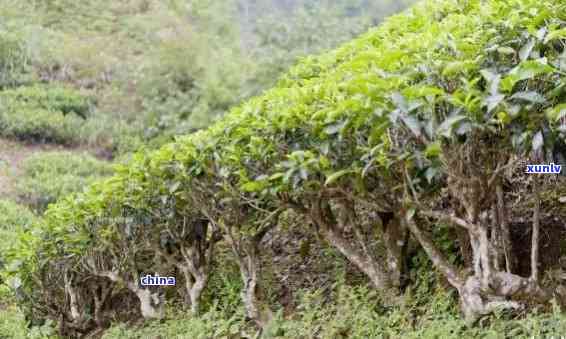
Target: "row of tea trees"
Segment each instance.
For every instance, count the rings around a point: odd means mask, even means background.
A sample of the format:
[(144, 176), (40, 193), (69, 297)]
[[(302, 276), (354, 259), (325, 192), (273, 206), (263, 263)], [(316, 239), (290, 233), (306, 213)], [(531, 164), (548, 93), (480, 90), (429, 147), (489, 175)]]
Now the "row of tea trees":
[[(279, 218), (290, 213), (339, 251), (368, 278), (373, 287), (392, 297), (401, 293), (405, 268), (404, 260), (409, 235), (420, 244), (438, 270), (458, 292), (464, 317), (472, 322), (497, 310), (520, 310), (530, 304), (543, 305), (554, 296), (541, 282), (539, 266), (540, 202), (539, 182), (527, 196), (533, 207), (531, 273), (528, 278), (515, 273), (513, 263), (521, 258), (513, 250), (509, 227), (513, 214), (509, 174), (520, 160), (547, 161), (558, 154), (564, 139), (564, 45), (565, 41), (564, 6), (560, 1), (514, 1), (434, 1), (421, 4), (334, 52), (305, 60), (282, 79), (277, 87), (235, 109), (209, 129), (181, 138), (155, 152), (137, 155), (129, 165), (118, 168), (115, 177), (91, 186), (84, 194), (74, 195), (50, 207), (40, 233), (25, 233), (11, 252), (11, 272), (22, 305), (36, 317), (58, 319), (63, 334), (74, 335), (107, 325), (110, 319), (123, 319), (136, 305), (144, 318), (162, 318), (166, 295), (159, 288), (141, 288), (137, 281), (143, 273), (181, 271), (184, 301), (198, 314), (201, 296), (212, 271), (216, 244), (227, 243), (240, 269), (243, 285), (241, 296), (248, 316), (262, 329), (274, 317), (262, 283), (262, 238), (277, 230)], [(463, 265), (455, 266), (428, 233), (439, 225), (453, 226), (461, 237), (454, 244), (465, 258)]]

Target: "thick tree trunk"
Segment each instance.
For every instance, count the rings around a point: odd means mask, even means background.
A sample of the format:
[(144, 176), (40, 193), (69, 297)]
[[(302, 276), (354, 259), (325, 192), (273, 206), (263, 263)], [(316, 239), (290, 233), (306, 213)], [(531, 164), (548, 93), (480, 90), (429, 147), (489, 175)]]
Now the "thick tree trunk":
[(461, 289), (464, 283), (463, 279), (460, 276), (457, 268), (450, 263), (436, 246), (430, 237), (423, 232), (409, 215), (405, 213), (403, 222), (405, 223), (413, 235), (421, 245), (433, 263), (435, 267), (439, 270), (452, 286), (459, 290)]
[(103, 311), (105, 303), (108, 297), (112, 292), (112, 287), (109, 282), (108, 284), (103, 284), (100, 286), (93, 286), (94, 292), (93, 296), (94, 300), (94, 320), (98, 327), (101, 328), (105, 327), (107, 324), (106, 319), (104, 319)]
[(71, 316), (73, 322), (79, 322), (83, 319), (83, 314), (79, 310), (78, 300), (79, 298), (77, 293), (75, 289), (72, 285), (72, 280), (70, 276), (66, 273), (64, 279), (65, 287), (65, 291), (69, 299), (69, 304)]
[(196, 315), (200, 314), (200, 310), (201, 298), (203, 292), (205, 288), (207, 283), (207, 279), (203, 277), (197, 277), (193, 287), (190, 291), (191, 305), (191, 310), (192, 314)]
[(273, 318), (273, 314), (269, 306), (260, 282), (261, 276), (261, 265), (257, 245), (252, 243), (244, 246), (246, 247), (240, 254), (245, 253), (240, 258), (240, 271), (244, 286), (241, 295), (246, 311), (248, 317), (254, 320), (259, 328), (265, 328)]
[(162, 319), (164, 316), (164, 304), (162, 298), (158, 293), (152, 292), (148, 289), (137, 288), (133, 290), (140, 302), (140, 308), (142, 316), (146, 319)]
[(372, 257), (366, 254), (359, 246), (355, 246), (352, 242), (345, 238), (337, 231), (329, 229), (321, 229), (320, 232), (325, 239), (369, 278), (372, 284), (376, 289), (386, 291), (392, 287), (391, 281), (385, 270), (386, 269)]
[(162, 296), (160, 296), (158, 292), (152, 292), (152, 290), (140, 288), (137, 281), (135, 282), (127, 281), (116, 272), (112, 271), (99, 271), (94, 273), (101, 277), (105, 277), (114, 282), (118, 282), (124, 285), (137, 296), (140, 303), (140, 310), (144, 319), (162, 319), (164, 316), (164, 301)]
[(407, 217), (406, 222), (411, 232), (421, 245), (435, 266), (459, 292), (460, 304), (463, 315), (468, 322), (473, 323), (481, 317), (492, 313), (497, 310), (520, 310), (529, 302), (535, 301), (541, 303), (548, 302), (550, 294), (539, 286), (536, 280), (529, 278), (524, 278), (511, 273), (494, 270), (489, 259), (489, 251), (490, 245), (485, 226), (479, 225), (442, 213), (429, 211), (424, 214), (451, 221), (460, 227), (467, 229), (472, 245), (474, 257), (474, 274), (464, 279), (459, 276), (456, 269), (449, 263), (427, 235), (416, 225), (415, 221)]
[(190, 269), (186, 266), (182, 265), (179, 267), (182, 272), (184, 276), (185, 282), (185, 288), (186, 304), (190, 306), (192, 314), (196, 315), (200, 314), (200, 309), (201, 297), (204, 290), (207, 284), (208, 280), (208, 275), (203, 272), (200, 274), (195, 274), (191, 273)]
[[(338, 223), (327, 200), (322, 199), (318, 199), (313, 202), (308, 215), (316, 226), (319, 234), (324, 238), (362, 272), (367, 276), (374, 287), (379, 290), (386, 292), (390, 292), (392, 285), (391, 280), (385, 265), (376, 258), (370, 248), (370, 240), (361, 231), (356, 222), (351, 216), (352, 211), (341, 211), (342, 215)], [(356, 238), (355, 241), (345, 238), (344, 231), (346, 227), (350, 227), (353, 231)], [(351, 206), (343, 207), (353, 209)]]
[[(273, 315), (261, 284), (261, 264), (259, 246), (261, 241), (267, 232), (275, 226), (276, 222), (268, 220), (266, 224), (259, 228), (254, 235), (242, 235), (239, 228), (223, 224), (224, 234), (238, 262), (241, 277), (244, 285), (241, 292), (241, 296), (246, 312), (248, 318), (254, 321), (257, 326), (262, 330), (273, 320)], [(271, 217), (278, 215), (272, 214)]]
[[(190, 307), (191, 311), (194, 315), (198, 315), (200, 311), (201, 296), (208, 282), (213, 258), (215, 245), (221, 238), (217, 232), (200, 222), (199, 232), (193, 231), (189, 241), (185, 241), (178, 246), (176, 253), (168, 253), (162, 249), (159, 243), (150, 243), (154, 250), (171, 265), (175, 267), (182, 272), (185, 281), (184, 290), (185, 306)], [(178, 236), (177, 240), (182, 241), (184, 237)]]
[(456, 228), (456, 235), (458, 239), (458, 243), (465, 267), (473, 267), (473, 254), (470, 237), (469, 238), (468, 232), (464, 229), (460, 228)]
[(399, 222), (399, 219), (393, 215), (391, 218), (382, 218), (383, 239), (386, 250), (387, 269), (389, 273), (389, 279), (393, 287), (398, 289), (401, 287), (402, 277), (405, 272), (404, 258), (404, 254), (407, 247), (407, 230), (403, 223)]

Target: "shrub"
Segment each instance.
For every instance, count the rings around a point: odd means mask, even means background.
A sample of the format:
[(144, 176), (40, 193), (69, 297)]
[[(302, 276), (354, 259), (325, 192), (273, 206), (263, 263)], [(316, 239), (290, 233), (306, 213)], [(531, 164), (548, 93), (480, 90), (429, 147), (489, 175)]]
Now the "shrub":
[[(407, 245), (406, 225), (451, 286), (460, 294), (463, 308), (470, 323), (502, 306), (517, 310), (536, 298), (538, 281), (501, 271), (502, 264), (492, 276), (489, 253), (477, 253), (494, 245), (486, 234), (500, 223), (457, 219), (455, 223), (468, 230), (471, 244), (459, 242), (460, 249), (469, 244), (483, 264), (465, 267), (478, 273), (465, 278), (442, 251), (447, 248), (442, 237), (429, 238), (428, 231), (471, 206), (468, 217), (508, 206), (500, 193), (497, 203), (484, 185), (503, 181), (509, 155), (523, 156), (552, 142), (554, 137), (542, 135), (553, 121), (543, 119), (546, 111), (560, 116), (562, 93), (552, 86), (561, 79), (559, 58), (563, 33), (553, 13), (562, 13), (561, 1), (494, 1), (484, 6), (479, 1), (461, 4), (449, 0), (425, 3), (325, 57), (297, 66), (294, 74), (318, 74), (293, 80), (293, 74), (276, 88), (236, 109), (206, 131), (187, 136), (150, 154), (138, 154), (130, 165), (119, 168), (118, 175), (50, 208), (44, 234), (37, 238), (35, 256), (22, 258), (30, 270), (22, 273), (50, 272), (36, 289), (37, 281), (27, 278), (27, 290), (39, 291), (36, 303), (48, 301), (60, 308), (43, 312), (52, 319), (68, 311), (67, 292), (61, 289), (63, 273), (70, 268), (82, 279), (101, 277), (128, 288), (147, 304), (140, 308), (146, 318), (162, 318), (163, 301), (152, 307), (138, 286), (135, 271), (156, 271), (156, 256), (163, 256), (178, 265), (181, 256), (185, 267), (205, 267), (193, 274), (194, 278), (210, 274), (210, 256), (201, 255), (203, 249), (214, 249), (206, 233), (208, 223), (223, 234), (239, 267), (243, 283), (242, 296), (249, 319), (274, 336), (289, 332), (291, 337), (374, 337), (397, 336), (430, 329), (424, 336), (467, 335), (465, 324), (454, 316), (453, 304), (439, 297), (424, 308), (414, 304), (374, 309), (382, 301), (378, 293), (361, 289), (337, 294), (335, 308), (318, 301), (298, 318), (296, 327), (271, 323), (273, 316), (266, 299), (261, 274), (264, 236), (274, 230), (284, 209), (295, 211), (308, 231), (315, 231), (370, 279), (376, 290), (387, 292), (401, 285), (403, 258), (399, 243)], [(461, 179), (470, 189), (455, 187), (460, 181), (449, 180), (454, 170), (474, 170), (475, 180)], [(395, 218), (379, 233), (376, 224), (381, 210)], [(201, 254), (192, 256), (167, 254), (187, 247), (197, 254), (196, 243)], [(382, 240), (388, 259), (383, 260), (375, 239)], [(470, 193), (474, 204), (464, 204), (467, 199), (452, 192)], [(544, 59), (531, 48), (537, 44), (546, 53)], [(83, 304), (81, 319), (87, 319), (89, 304)], [(509, 198), (515, 192), (506, 187), (498, 189)], [(442, 192), (452, 195), (449, 207)], [(528, 42), (519, 38), (537, 32)], [(516, 285), (509, 292), (505, 279)], [(82, 285), (84, 295), (93, 290)], [(480, 272), (485, 279), (477, 283)], [(512, 53), (520, 58), (506, 58)], [(512, 299), (512, 303), (497, 302)]]
[(52, 322), (48, 321), (43, 325), (29, 329), (23, 314), (14, 307), (12, 306), (0, 311), (0, 339), (53, 339), (58, 338), (55, 334)]
[(45, 209), (49, 203), (56, 201), (60, 197), (75, 192), (80, 191), (90, 183), (102, 177), (112, 173), (111, 165), (86, 154), (76, 154), (66, 151), (53, 151), (55, 152), (41, 153), (33, 155), (25, 160), (22, 165), (23, 173), (22, 178), (15, 184), (21, 200), (36, 210), (41, 211)]
[[(9, 200), (0, 200), (0, 270), (4, 264), (4, 259), (3, 257), (6, 252), (14, 243), (18, 236), (18, 231), (26, 230), (30, 228), (33, 223), (37, 221), (37, 217), (26, 207)], [(0, 290), (0, 295), (4, 292), (3, 290)]]
[(88, 98), (73, 90), (61, 87), (31, 86), (7, 90), (0, 93), (1, 112), (0, 117), (0, 135), (7, 137), (36, 142), (50, 142), (62, 144), (69, 144), (76, 143), (79, 139), (79, 131), (83, 120), (78, 117), (86, 118), (91, 106), (91, 102)]
[(5, 30), (0, 27), (0, 88), (17, 85), (28, 82), (32, 79), (31, 66), (31, 57), (26, 45), (25, 38), (22, 32), (14, 32), (9, 30)]
[[(19, 231), (23, 231), (28, 229), (37, 221), (37, 217), (26, 207), (9, 200), (0, 200), (0, 270), (5, 269), (6, 259), (5, 253), (6, 254), (17, 240)], [(0, 284), (0, 309), (2, 305), (12, 299), (13, 296), (8, 285), (10, 284)], [(1, 323), (0, 325), (0, 334), (3, 333)], [(0, 276), (0, 282), (4, 279)]]
[(36, 221), (37, 217), (26, 207), (9, 200), (0, 200), (0, 253), (3, 253), (16, 235), (16, 231), (19, 229), (25, 229), (31, 226)]

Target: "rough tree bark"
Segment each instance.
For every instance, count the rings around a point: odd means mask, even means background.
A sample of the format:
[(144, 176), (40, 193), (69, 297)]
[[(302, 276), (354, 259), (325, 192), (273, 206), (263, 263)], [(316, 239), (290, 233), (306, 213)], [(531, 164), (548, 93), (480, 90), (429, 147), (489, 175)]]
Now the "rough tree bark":
[(381, 221), (382, 227), (383, 240), (386, 250), (387, 269), (389, 273), (389, 278), (393, 287), (397, 289), (401, 288), (404, 272), (405, 274), (405, 254), (408, 244), (408, 231), (404, 225), (395, 214), (390, 212), (391, 213), (379, 213)]
[(189, 236), (183, 234), (175, 238), (179, 243), (172, 249), (173, 253), (169, 253), (158, 244), (152, 244), (155, 251), (171, 265), (176, 267), (183, 273), (185, 292), (185, 301), (195, 315), (200, 313), (201, 296), (208, 282), (214, 255), (215, 244), (221, 239), (216, 230), (208, 226), (208, 221), (206, 221), (207, 225), (191, 228)]
[[(345, 225), (340, 225), (344, 222), (337, 222), (336, 218), (327, 200), (321, 199), (315, 199), (311, 204), (308, 215), (312, 221), (317, 227), (319, 233), (334, 247), (351, 262), (362, 272), (367, 276), (376, 289), (389, 292), (393, 285), (387, 270), (385, 266), (375, 257), (368, 245), (368, 241), (359, 233), (360, 231), (357, 225), (349, 224), (353, 229), (356, 236), (356, 242), (347, 239), (343, 232)], [(348, 219), (351, 224), (356, 221)]]
[(264, 236), (271, 227), (267, 227), (254, 235), (250, 237), (238, 237), (233, 233), (231, 228), (228, 228), (226, 233), (227, 239), (238, 261), (241, 276), (244, 286), (241, 295), (246, 311), (248, 317), (254, 321), (259, 328), (263, 329), (270, 323), (273, 318), (273, 313), (270, 308), (261, 283), (261, 265), (259, 245)]
[(101, 282), (92, 284), (91, 289), (93, 291), (94, 309), (94, 320), (99, 328), (105, 328), (108, 324), (107, 320), (104, 317), (103, 311), (104, 309), (105, 303), (108, 298), (112, 293), (113, 288), (112, 283), (107, 281)]
[(83, 313), (79, 311), (79, 298), (78, 294), (73, 286), (72, 278), (68, 272), (66, 272), (64, 277), (65, 287), (65, 292), (69, 299), (69, 304), (71, 316), (73, 322), (80, 322), (83, 317)]
[(137, 296), (140, 303), (140, 309), (142, 316), (146, 319), (162, 319), (164, 316), (164, 297), (157, 292), (153, 292), (149, 289), (140, 288), (138, 280), (134, 278), (137, 274), (133, 273), (129, 273), (129, 278), (121, 275), (117, 270), (107, 270), (96, 267), (94, 258), (91, 257), (87, 259), (85, 267), (94, 275), (99, 277), (106, 278), (115, 283), (119, 283), (126, 287)]
[(417, 225), (414, 219), (406, 215), (405, 220), (410, 231), (421, 245), (435, 266), (447, 279), (452, 286), (457, 289), (459, 293), (461, 310), (466, 320), (471, 323), (477, 321), (480, 317), (503, 309), (518, 310), (523, 308), (526, 302), (535, 301), (542, 303), (547, 302), (550, 296), (548, 292), (541, 288), (535, 280), (523, 277), (507, 272), (494, 270), (489, 259), (487, 236), (478, 225), (470, 223), (463, 219), (442, 212), (422, 211), (423, 215), (451, 222), (452, 224), (467, 230), (471, 239), (475, 239), (477, 243), (473, 246), (475, 259), (474, 268), (474, 274), (463, 278), (454, 266), (449, 263), (434, 243)]

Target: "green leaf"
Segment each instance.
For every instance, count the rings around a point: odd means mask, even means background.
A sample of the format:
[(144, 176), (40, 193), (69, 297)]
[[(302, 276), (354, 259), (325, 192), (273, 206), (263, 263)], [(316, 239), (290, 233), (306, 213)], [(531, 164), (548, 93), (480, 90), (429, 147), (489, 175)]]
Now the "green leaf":
[(553, 122), (556, 122), (565, 117), (566, 117), (566, 104), (561, 104), (559, 105), (549, 109), (546, 111), (546, 115), (549, 120)]
[(258, 192), (264, 189), (265, 188), (265, 184), (263, 182), (257, 181), (252, 181), (245, 184), (241, 185), (241, 189), (246, 192)]
[(487, 107), (488, 113), (492, 112), (505, 98), (505, 95), (499, 94), (494, 94), (496, 95), (491, 95), (485, 99), (485, 103), (484, 103)]
[(438, 168), (434, 167), (430, 167), (426, 169), (425, 176), (429, 184), (432, 183), (432, 182), (436, 176), (440, 173), (440, 170)]
[(420, 137), (422, 134), (421, 128), (422, 128), (421, 124), (418, 119), (412, 116), (406, 115), (402, 115), (401, 118), (404, 123), (411, 131), (416, 137)]
[(180, 181), (176, 181), (172, 183), (169, 187), (169, 192), (172, 193), (176, 192), (180, 186), (181, 184), (181, 182)]
[(325, 182), (325, 186), (331, 185), (342, 177), (349, 174), (354, 173), (354, 171), (352, 170), (341, 170), (334, 173), (329, 176), (327, 176), (327, 178)]
[(508, 76), (503, 79), (501, 83), (501, 89), (507, 92), (511, 92), (513, 88), (517, 82), (524, 80), (532, 79), (539, 75), (551, 73), (555, 71), (554, 68), (546, 64), (544, 60), (537, 60), (533, 61), (525, 61), (511, 71)]
[(553, 40), (560, 39), (566, 39), (566, 28), (561, 28), (563, 29), (560, 29), (549, 32), (544, 41), (545, 44)]
[(511, 122), (512, 121), (512, 117), (506, 112), (502, 111), (497, 113), (497, 117), (500, 122), (505, 125)]
[(284, 175), (284, 173), (283, 173), (280, 172), (276, 173), (270, 176), (268, 180), (270, 181), (274, 181), (279, 179), (283, 177)]
[(506, 46), (502, 47), (499, 47), (497, 50), (497, 52), (501, 54), (513, 55), (517, 52), (513, 48)]
[(510, 97), (512, 98), (510, 99), (516, 99), (526, 101), (533, 103), (545, 103), (546, 99), (540, 94), (536, 92), (532, 91), (526, 91), (524, 92), (519, 92)]
[(463, 121), (467, 119), (467, 117), (462, 115), (456, 115), (445, 120), (439, 127), (437, 131), (438, 134), (446, 137), (450, 137), (450, 135), (454, 126)]
[(428, 145), (425, 151), (425, 155), (430, 158), (437, 157), (440, 155), (442, 149), (439, 141), (433, 143)]
[(331, 135), (337, 134), (346, 126), (346, 122), (345, 121), (341, 121), (327, 126), (324, 128), (324, 133)]

